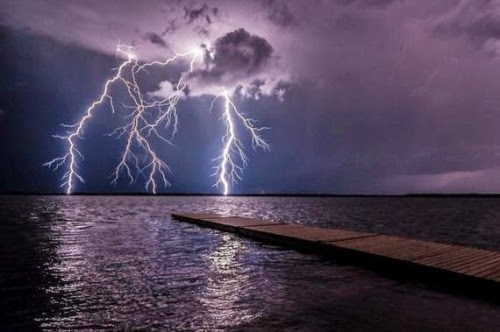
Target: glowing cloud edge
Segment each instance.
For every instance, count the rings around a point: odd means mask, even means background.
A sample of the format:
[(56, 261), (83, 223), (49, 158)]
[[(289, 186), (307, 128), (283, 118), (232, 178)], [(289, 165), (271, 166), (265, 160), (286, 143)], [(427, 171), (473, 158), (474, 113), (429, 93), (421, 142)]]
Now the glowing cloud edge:
[[(116, 110), (110, 89), (113, 84), (119, 82), (125, 87), (129, 98), (133, 102), (132, 111), (123, 118), (132, 118), (126, 125), (117, 128), (107, 135), (118, 139), (126, 135), (126, 144), (121, 156), (120, 161), (112, 174), (111, 184), (116, 185), (122, 173), (126, 174), (131, 185), (135, 180), (137, 176), (142, 175), (145, 179), (145, 190), (157, 194), (159, 178), (166, 188), (169, 184), (166, 174), (170, 170), (167, 163), (160, 158), (148, 139), (153, 135), (169, 145), (178, 131), (178, 123), (177, 104), (183, 95), (188, 84), (185, 81), (186, 75), (193, 71), (196, 60), (203, 55), (203, 51), (200, 47), (185, 53), (179, 53), (163, 61), (156, 61), (140, 64), (131, 47), (126, 45), (118, 45), (116, 52), (126, 58), (116, 70), (116, 74), (106, 81), (101, 94), (85, 111), (83, 116), (73, 125), (61, 124), (62, 127), (67, 128), (65, 135), (54, 135), (52, 136), (67, 142), (67, 151), (63, 156), (55, 158), (43, 165), (55, 171), (66, 165), (67, 169), (61, 179), (61, 187), (65, 187), (65, 191), (68, 195), (73, 193), (77, 180), (84, 184), (84, 179), (79, 173), (80, 166), (78, 162), (84, 160), (83, 154), (78, 150), (76, 139), (83, 139), (84, 129), (93, 116), (97, 108), (108, 101), (113, 114)], [(214, 107), (215, 102), (222, 97), (224, 101), (224, 109), (222, 119), (226, 129), (226, 133), (222, 138), (223, 148), (220, 155), (213, 160), (216, 164), (213, 175), (217, 177), (215, 187), (221, 186), (224, 195), (228, 195), (231, 186), (242, 179), (243, 171), (249, 161), (243, 149), (243, 145), (237, 134), (237, 123), (247, 130), (251, 137), (253, 149), (270, 150), (269, 144), (261, 137), (261, 132), (270, 128), (255, 126), (255, 120), (248, 118), (240, 112), (232, 100), (229, 91), (225, 88), (221, 88), (221, 93), (212, 100), (210, 110)], [(189, 71), (182, 73), (171, 95), (162, 99), (146, 100), (137, 81), (137, 75), (151, 67), (158, 66), (166, 66), (178, 59), (190, 56)], [(133, 148), (134, 144), (143, 150), (148, 158), (146, 164), (142, 166)], [(153, 109), (159, 113), (152, 121), (147, 119), (146, 115)], [(167, 138), (159, 132), (161, 124), (166, 131), (171, 130), (171, 136)], [(133, 169), (137, 174), (134, 178)]]

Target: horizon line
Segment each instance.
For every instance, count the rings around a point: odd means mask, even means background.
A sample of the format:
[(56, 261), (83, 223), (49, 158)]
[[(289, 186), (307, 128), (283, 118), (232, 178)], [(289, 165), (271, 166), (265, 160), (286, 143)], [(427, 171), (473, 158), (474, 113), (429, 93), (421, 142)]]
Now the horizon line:
[(0, 196), (152, 196), (191, 196), (238, 197), (323, 197), (500, 197), (500, 193), (420, 193), (386, 194), (382, 194), (370, 193), (366, 194), (356, 193), (347, 194), (335, 193), (239, 193), (226, 195), (219, 193), (158, 193), (154, 194), (146, 192), (77, 192), (69, 195), (61, 192), (35, 192), (13, 191), (0, 191)]

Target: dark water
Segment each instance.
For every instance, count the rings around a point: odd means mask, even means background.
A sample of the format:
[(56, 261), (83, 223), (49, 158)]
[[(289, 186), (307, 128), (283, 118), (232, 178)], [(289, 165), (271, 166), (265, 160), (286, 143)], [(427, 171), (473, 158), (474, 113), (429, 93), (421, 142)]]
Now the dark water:
[(78, 196), (16, 197), (0, 196), (0, 329), (100, 329), (219, 330), (373, 330), (500, 331), (500, 307), (490, 303), (449, 294), (417, 284), (388, 279), (372, 271), (305, 254), (170, 220), (172, 211), (212, 211), (222, 213), (254, 216), (334, 227), (403, 235), (412, 237), (500, 250), (500, 198), (306, 198), (134, 197)]

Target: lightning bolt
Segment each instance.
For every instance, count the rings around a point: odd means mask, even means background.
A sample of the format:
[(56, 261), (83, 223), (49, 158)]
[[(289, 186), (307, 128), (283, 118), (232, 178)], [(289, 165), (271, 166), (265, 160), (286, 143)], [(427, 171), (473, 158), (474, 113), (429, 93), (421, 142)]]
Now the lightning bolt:
[[(169, 170), (167, 165), (153, 148), (150, 139), (152, 135), (170, 144), (178, 129), (177, 105), (187, 85), (184, 81), (182, 75), (175, 87), (174, 91), (169, 97), (162, 100), (147, 101), (137, 82), (137, 75), (142, 72), (147, 72), (147, 68), (155, 66), (166, 66), (179, 58), (191, 56), (189, 72), (193, 71), (194, 63), (203, 53), (200, 48), (183, 54), (176, 54), (171, 58), (165, 60), (139, 64), (137, 58), (132, 52), (132, 47), (125, 45), (118, 45), (117, 53), (125, 57), (125, 61), (119, 66), (115, 75), (106, 81), (101, 94), (86, 110), (84, 114), (77, 123), (71, 125), (61, 124), (67, 130), (65, 135), (52, 135), (66, 142), (67, 146), (67, 153), (44, 164), (44, 166), (57, 170), (67, 164), (67, 171), (63, 174), (61, 187), (65, 187), (67, 194), (71, 194), (74, 190), (76, 180), (84, 183), (84, 178), (77, 172), (80, 168), (79, 161), (83, 161), (84, 157), (77, 147), (77, 140), (83, 138), (84, 129), (93, 116), (97, 108), (108, 100), (113, 114), (116, 108), (109, 90), (114, 83), (122, 83), (134, 106), (128, 106), (133, 110), (125, 117), (132, 119), (127, 125), (117, 128), (107, 136), (119, 138), (126, 136), (126, 144), (120, 160), (112, 175), (112, 183), (116, 184), (122, 171), (126, 173), (131, 183), (134, 181), (133, 170), (145, 177), (145, 188), (156, 194), (158, 185), (157, 181), (158, 177), (166, 187), (168, 183), (165, 172)], [(145, 153), (147, 162), (143, 165), (134, 149), (134, 145), (139, 148)], [(162, 123), (165, 130), (171, 128), (172, 132), (169, 139), (160, 134), (159, 130)], [(152, 116), (155, 121), (149, 121), (152, 112), (157, 112)]]
[[(125, 144), (119, 161), (111, 176), (111, 183), (115, 185), (124, 173), (131, 185), (139, 174), (145, 179), (145, 190), (156, 194), (160, 180), (165, 187), (169, 185), (166, 174), (170, 170), (167, 164), (153, 147), (151, 136), (169, 144), (178, 131), (178, 121), (177, 106), (180, 99), (184, 96), (187, 85), (186, 78), (193, 70), (197, 59), (209, 50), (206, 46), (184, 53), (179, 53), (163, 61), (154, 61), (141, 64), (132, 52), (132, 47), (118, 44), (117, 53), (126, 58), (116, 70), (116, 74), (106, 81), (100, 95), (91, 103), (77, 123), (71, 125), (61, 124), (66, 130), (66, 135), (53, 135), (53, 137), (63, 140), (67, 146), (67, 152), (62, 156), (53, 159), (43, 165), (55, 170), (68, 166), (61, 179), (61, 187), (65, 187), (67, 195), (73, 193), (77, 181), (84, 183), (83, 177), (79, 174), (80, 164), (85, 158), (77, 147), (78, 140), (84, 139), (84, 131), (97, 109), (108, 101), (113, 114), (117, 112), (110, 91), (114, 85), (120, 83), (132, 104), (123, 107), (130, 110), (123, 118), (127, 120), (126, 124), (115, 129), (107, 135), (116, 139), (125, 138)], [(222, 118), (226, 131), (222, 138), (223, 149), (220, 155), (213, 160), (217, 163), (213, 175), (217, 176), (216, 187), (222, 186), (224, 195), (228, 195), (231, 185), (242, 179), (243, 170), (249, 161), (237, 132), (238, 128), (246, 130), (250, 135), (253, 149), (269, 150), (269, 146), (261, 136), (261, 132), (270, 128), (264, 127), (256, 127), (256, 121), (245, 116), (235, 105), (228, 90), (222, 88), (222, 93), (212, 100), (210, 111), (220, 97), (224, 100), (223, 114)], [(182, 73), (171, 94), (165, 99), (150, 98), (142, 92), (138, 80), (138, 75), (148, 72), (150, 68), (167, 66), (178, 59), (190, 57), (189, 69)], [(169, 138), (162, 134), (162, 130), (170, 133)], [(139, 152), (146, 156), (140, 159)], [(214, 56), (211, 52), (207, 56)]]
[(214, 186), (222, 186), (224, 196), (229, 194), (230, 185), (242, 180), (242, 173), (248, 162), (248, 158), (243, 149), (243, 145), (237, 134), (236, 124), (239, 122), (250, 134), (252, 142), (253, 149), (260, 148), (266, 151), (270, 149), (269, 145), (265, 142), (261, 136), (261, 132), (271, 128), (265, 127), (255, 127), (256, 121), (250, 118), (245, 117), (237, 108), (231, 99), (229, 92), (224, 89), (221, 95), (216, 97), (212, 102), (212, 108), (216, 99), (220, 98), (224, 98), (224, 110), (222, 118), (226, 128), (226, 132), (222, 138), (223, 148), (221, 154), (213, 160), (218, 164), (214, 168), (214, 174), (218, 179)]

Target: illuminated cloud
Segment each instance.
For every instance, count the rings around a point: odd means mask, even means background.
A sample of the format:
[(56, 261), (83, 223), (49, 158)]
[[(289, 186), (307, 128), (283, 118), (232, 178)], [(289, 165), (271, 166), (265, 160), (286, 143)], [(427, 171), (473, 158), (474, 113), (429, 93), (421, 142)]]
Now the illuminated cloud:
[[(289, 87), (289, 76), (286, 72), (280, 71), (278, 57), (274, 54), (274, 50), (270, 43), (264, 38), (252, 34), (241, 28), (230, 32), (217, 39), (212, 46), (208, 45), (202, 45), (205, 51), (204, 62), (186, 77), (189, 88), (189, 95), (193, 97), (204, 95), (219, 95), (224, 88), (238, 93), (241, 97), (257, 99), (264, 95), (275, 96), (278, 100), (283, 101), (284, 95)], [(173, 90), (172, 83), (168, 81), (160, 82), (160, 89), (151, 94), (160, 97), (167, 97)]]
[[(77, 111), (67, 105), (84, 105), (95, 92), (95, 87), (120, 60), (114, 55), (117, 42), (132, 44), (141, 61), (159, 60), (171, 57), (173, 51), (186, 52), (203, 43), (212, 50), (217, 50), (217, 41), (232, 33), (244, 41), (252, 58), (238, 57), (244, 48), (231, 46), (229, 58), (222, 60), (217, 54), (196, 64), (196, 75), (190, 76), (183, 106), (208, 109), (207, 98), (189, 99), (205, 94), (219, 94), (222, 86), (235, 90), (237, 105), (274, 129), (269, 132), (275, 158), (262, 160), (266, 172), (255, 171), (254, 178), (269, 186), (260, 190), (343, 192), (389, 192), (393, 189), (383, 180), (392, 176), (408, 176), (415, 192), (422, 184), (417, 176), (492, 169), (500, 165), (497, 149), (500, 101), (498, 91), (500, 36), (500, 1), (450, 0), (393, 1), (385, 0), (339, 0), (310, 2), (302, 0), (205, 1), (201, 0), (143, 0), (74, 1), (2, 0), (0, 4), (1, 23), (5, 31), (1, 43), (4, 54), (2, 82), (4, 98), (9, 117), (31, 113), (35, 100), (39, 115), (38, 124), (58, 122)], [(179, 61), (168, 68), (169, 74), (151, 71), (142, 77), (144, 90), (160, 97), (174, 91), (171, 85), (186, 68), (186, 62)], [(257, 52), (249, 36), (260, 38), (272, 47), (270, 52)], [(38, 143), (45, 132), (53, 132), (54, 128), (43, 128), (33, 141)], [(27, 181), (31, 175), (26, 172), (11, 183)], [(19, 79), (30, 83), (24, 88), (15, 87)], [(5, 137), (14, 135), (13, 129), (6, 128)], [(483, 177), (493, 179), (496, 175), (487, 171)], [(168, 47), (164, 48), (154, 34), (161, 37)], [(45, 160), (40, 158), (32, 163), (37, 167)], [(185, 133), (190, 137), (202, 135), (198, 132)], [(200, 159), (192, 162), (198, 165), (207, 162)], [(187, 118), (196, 112), (182, 112)], [(428, 182), (437, 181), (437, 177), (429, 177)], [(46, 101), (40, 95), (51, 95)], [(27, 149), (22, 156), (32, 155)], [(252, 56), (263, 53), (262, 59)], [(44, 148), (52, 149), (52, 142)]]
[(488, 1), (464, 0), (437, 20), (432, 30), (435, 36), (445, 38), (454, 38), (462, 36), (466, 37), (473, 45), (493, 56), (499, 55), (500, 33), (500, 2), (496, 1)]
[(298, 24), (298, 20), (296, 16), (288, 2), (283, 0), (263, 0), (264, 7), (269, 11), (267, 17), (269, 21), (278, 26), (285, 28), (296, 26)]

